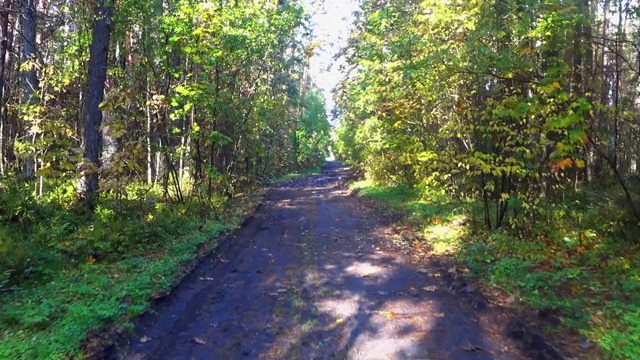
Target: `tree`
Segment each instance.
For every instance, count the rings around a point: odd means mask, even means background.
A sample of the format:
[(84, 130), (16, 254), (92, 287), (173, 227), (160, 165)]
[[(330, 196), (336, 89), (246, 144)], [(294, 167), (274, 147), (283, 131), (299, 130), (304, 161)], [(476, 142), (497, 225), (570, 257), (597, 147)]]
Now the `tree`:
[(93, 208), (99, 187), (99, 178), (100, 156), (102, 148), (102, 140), (101, 125), (103, 116), (101, 107), (104, 97), (104, 91), (107, 72), (110, 37), (112, 28), (112, 19), (114, 8), (114, 0), (98, 0), (95, 6), (94, 13), (95, 17), (92, 32), (92, 39), (89, 54), (89, 60), (86, 93), (83, 108), (83, 162), (81, 166), (81, 175), (78, 186), (79, 195), (89, 208)]
[(37, 110), (39, 85), (37, 73), (36, 42), (36, 0), (20, 0), (21, 8), (21, 23), (22, 45), (21, 55), (22, 67), (22, 94), (25, 118), (25, 142), (29, 148), (24, 158), (23, 175), (28, 178), (35, 176), (35, 151), (33, 148), (36, 142), (38, 121), (37, 116)]
[(355, 69), (344, 82), (338, 97), (343, 119), (338, 147), (344, 157), (377, 181), (410, 185), (439, 184), (451, 192), (478, 199), (484, 204), (483, 221), (489, 229), (515, 222), (531, 222), (546, 211), (540, 203), (577, 189), (582, 182), (605, 178), (618, 181), (631, 217), (640, 220), (640, 210), (636, 206), (640, 193), (628, 185), (640, 168), (637, 148), (639, 104), (637, 100), (640, 73), (636, 60), (640, 21), (637, 6), (623, 1), (538, 1), (498, 0), (490, 2), (467, 1), (450, 3), (433, 0), (412, 2), (396, 1), (365, 1), (347, 52), (350, 65)]
[(4, 0), (2, 3), (2, 8), (0, 11), (0, 175), (5, 175), (5, 161), (6, 155), (11, 147), (7, 146), (8, 136), (5, 106), (6, 85), (5, 80), (7, 72), (7, 55), (9, 48), (9, 39), (13, 36), (9, 26), (10, 20), (10, 12), (13, 4), (13, 0)]
[[(310, 41), (300, 30), (305, 18), (303, 7), (297, 2), (224, 3), (195, 0), (179, 0), (142, 2), (130, 0), (98, 2), (68, 1), (4, 0), (8, 5), (21, 8), (16, 13), (2, 8), (0, 25), (6, 40), (4, 71), (2, 127), (3, 160), (1, 170), (8, 175), (20, 172), (39, 195), (55, 190), (59, 182), (76, 181), (79, 199), (94, 206), (98, 191), (108, 197), (125, 195), (125, 188), (143, 179), (150, 186), (160, 186), (165, 200), (184, 202), (192, 195), (204, 201), (223, 194), (227, 198), (264, 178), (299, 169), (297, 163), (311, 165), (320, 162), (326, 123), (310, 127), (301, 106), (315, 87), (305, 74), (305, 51)], [(293, 149), (305, 149), (304, 161)], [(32, 185), (33, 175), (37, 175), (39, 183)], [(13, 59), (23, 59), (21, 64), (14, 64)], [(19, 18), (20, 28), (13, 26)]]

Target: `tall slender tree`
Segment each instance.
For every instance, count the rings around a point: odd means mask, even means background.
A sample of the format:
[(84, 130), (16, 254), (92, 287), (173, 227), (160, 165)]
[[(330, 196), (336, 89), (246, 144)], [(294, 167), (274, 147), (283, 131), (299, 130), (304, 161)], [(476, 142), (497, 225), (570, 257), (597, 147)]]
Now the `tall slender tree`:
[(24, 108), (25, 119), (24, 123), (25, 131), (25, 142), (30, 147), (24, 159), (23, 170), (23, 175), (29, 178), (35, 176), (35, 151), (33, 147), (36, 141), (38, 124), (37, 111), (39, 84), (37, 72), (36, 44), (37, 34), (36, 0), (21, 0), (21, 18), (22, 49), (21, 53), (22, 69), (22, 100)]
[(83, 161), (81, 165), (81, 175), (78, 188), (80, 196), (89, 208), (93, 207), (99, 188), (99, 178), (100, 156), (102, 148), (102, 137), (101, 126), (103, 115), (100, 107), (104, 99), (104, 91), (107, 72), (110, 38), (112, 27), (112, 20), (115, 4), (114, 0), (97, 0), (94, 10), (94, 19), (90, 49), (86, 92), (84, 100), (83, 111)]

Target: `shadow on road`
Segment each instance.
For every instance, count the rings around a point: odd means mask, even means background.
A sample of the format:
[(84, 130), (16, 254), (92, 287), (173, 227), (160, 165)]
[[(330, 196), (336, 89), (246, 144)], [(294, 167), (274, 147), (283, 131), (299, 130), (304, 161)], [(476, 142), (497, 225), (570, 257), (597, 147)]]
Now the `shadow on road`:
[(519, 359), (526, 358), (502, 330), (508, 316), (490, 306), (479, 296), (472, 296), (452, 280), (447, 267), (435, 262), (412, 263), (396, 243), (403, 240), (389, 221), (343, 189), (344, 180), (352, 174), (345, 168), (333, 162), (322, 174), (289, 182), (271, 190), (264, 205), (245, 226), (227, 239), (217, 253), (201, 265), (157, 308), (137, 321), (136, 332), (126, 345), (114, 351), (113, 358), (138, 359)]
[[(397, 236), (385, 219), (381, 219), (342, 189), (336, 179), (347, 177), (349, 173), (344, 168), (333, 168), (320, 177), (308, 179), (304, 184), (294, 184), (274, 191), (272, 195), (276, 209), (271, 220), (278, 223), (294, 217), (302, 230), (297, 242), (290, 244), (299, 248), (296, 261), (301, 267), (293, 279), (284, 274), (268, 282), (269, 286), (293, 293), (281, 307), (287, 315), (278, 326), (274, 339), (259, 355), (264, 358), (303, 358), (396, 359), (418, 358), (437, 359), (493, 359), (505, 352), (504, 358), (518, 358), (506, 344), (496, 342), (478, 320), (476, 314), (479, 310), (472, 303), (457, 298), (451, 286), (444, 281), (446, 270), (432, 264), (423, 264), (424, 268), (411, 264), (408, 258), (400, 253), (394, 243)], [(296, 194), (294, 203), (290, 203), (292, 192)]]

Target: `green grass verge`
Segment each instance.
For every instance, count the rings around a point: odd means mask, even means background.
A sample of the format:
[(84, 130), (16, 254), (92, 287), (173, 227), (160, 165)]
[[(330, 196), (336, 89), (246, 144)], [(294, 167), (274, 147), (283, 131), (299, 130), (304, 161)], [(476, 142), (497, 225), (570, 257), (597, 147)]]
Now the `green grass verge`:
[(404, 216), (408, 222), (418, 229), (423, 237), (429, 240), (433, 252), (442, 254), (455, 252), (460, 249), (464, 235), (468, 229), (465, 227), (453, 224), (465, 223), (467, 216), (467, 204), (453, 202), (442, 193), (435, 191), (422, 191), (401, 186), (394, 186), (388, 187), (376, 185), (370, 179), (351, 183), (351, 189), (372, 200), (388, 211)]
[(115, 260), (105, 259), (96, 261), (90, 258), (86, 263), (66, 267), (43, 281), (33, 281), (0, 294), (0, 359), (79, 359), (85, 356), (82, 347), (90, 333), (104, 329), (105, 325), (117, 323), (129, 327), (131, 318), (142, 313), (148, 306), (151, 298), (170, 289), (183, 277), (185, 266), (193, 261), (204, 248), (212, 248), (221, 234), (240, 223), (245, 213), (252, 205), (248, 199), (235, 199), (238, 203), (234, 211), (224, 220), (219, 221), (186, 217), (182, 219), (181, 236), (171, 236), (159, 239), (157, 243), (141, 251), (133, 251)]
[(211, 241), (230, 227), (222, 223), (209, 223), (203, 231), (184, 236), (149, 254), (133, 257), (112, 263), (102, 263), (85, 264), (77, 268), (63, 271), (48, 282), (29, 289), (2, 296), (2, 329), (0, 333), (0, 359), (45, 359), (82, 358), (81, 344), (86, 338), (87, 333), (105, 324), (140, 314), (145, 310), (153, 293), (170, 289), (182, 275), (181, 268), (194, 259), (200, 246)]
[[(520, 305), (540, 309), (549, 309), (560, 317), (563, 328), (548, 327), (549, 336), (559, 335), (562, 328), (575, 330), (594, 344), (598, 345), (604, 357), (612, 359), (638, 359), (640, 352), (640, 249), (637, 244), (625, 239), (616, 228), (614, 210), (615, 204), (594, 206), (588, 199), (582, 199), (581, 204), (550, 204), (546, 209), (549, 221), (541, 222), (526, 231), (501, 230), (488, 232), (475, 225), (471, 219), (478, 210), (475, 204), (452, 200), (438, 192), (376, 185), (368, 180), (352, 183), (351, 188), (389, 210), (402, 212), (430, 244), (434, 253), (452, 256), (469, 271), (468, 275), (506, 292), (519, 300)], [(580, 343), (573, 346), (580, 352)]]

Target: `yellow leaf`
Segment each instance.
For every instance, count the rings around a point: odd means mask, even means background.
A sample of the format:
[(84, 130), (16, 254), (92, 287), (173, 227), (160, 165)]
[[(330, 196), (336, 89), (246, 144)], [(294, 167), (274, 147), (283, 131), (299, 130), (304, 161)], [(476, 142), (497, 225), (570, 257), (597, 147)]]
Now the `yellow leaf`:
[(584, 168), (585, 164), (584, 160), (580, 159), (576, 159), (575, 162), (575, 166), (578, 168)]
[(87, 264), (92, 264), (96, 262), (96, 260), (93, 256), (89, 256), (86, 260)]
[(337, 322), (339, 324), (344, 322), (344, 319), (342, 318), (340, 318), (336, 320), (336, 324)]
[(573, 160), (570, 158), (566, 158), (552, 165), (553, 168), (558, 169), (564, 169), (572, 166), (573, 164)]

